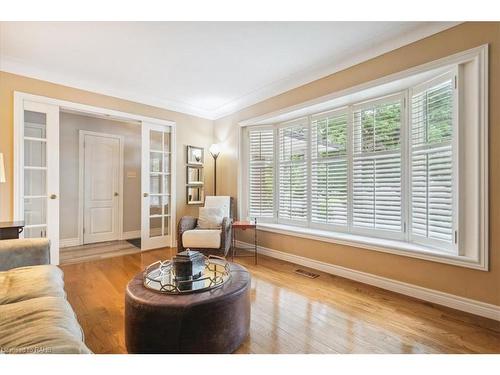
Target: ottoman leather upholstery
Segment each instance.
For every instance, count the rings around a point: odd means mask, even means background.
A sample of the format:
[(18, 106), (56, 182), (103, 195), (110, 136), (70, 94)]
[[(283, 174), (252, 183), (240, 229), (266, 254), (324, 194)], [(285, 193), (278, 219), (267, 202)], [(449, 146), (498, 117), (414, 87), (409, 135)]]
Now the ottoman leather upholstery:
[(230, 353), (236, 350), (247, 337), (250, 323), (250, 275), (245, 268), (230, 262), (231, 279), (222, 286), (213, 290), (199, 293), (175, 295), (162, 294), (148, 289), (143, 286), (142, 273), (138, 274), (129, 283), (126, 290), (125, 305), (125, 333), (126, 345), (129, 353)]

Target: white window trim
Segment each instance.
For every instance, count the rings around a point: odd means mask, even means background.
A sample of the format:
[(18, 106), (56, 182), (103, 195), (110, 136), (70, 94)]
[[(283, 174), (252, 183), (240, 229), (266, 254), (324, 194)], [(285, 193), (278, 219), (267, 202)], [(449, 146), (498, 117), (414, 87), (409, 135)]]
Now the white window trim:
[(392, 254), (459, 266), (485, 271), (484, 267), (479, 263), (477, 258), (472, 258), (439, 252), (428, 247), (401, 241), (354, 234), (314, 228), (293, 226), (274, 223), (264, 223), (258, 222), (257, 229), (263, 231), (307, 239), (336, 244), (349, 246)]
[[(313, 226), (303, 227), (273, 223), (259, 223), (258, 229), (271, 232), (329, 242), (400, 255), (481, 270), (488, 271), (489, 244), (488, 238), (488, 94), (488, 44), (465, 51), (363, 84), (322, 97), (324, 101), (330, 100), (396, 80), (405, 78), (434, 69), (471, 62), (476, 62), (477, 68), (479, 101), (477, 115), (473, 120), (477, 123), (479, 138), (479, 160), (478, 209), (479, 215), (477, 224), (479, 228), (478, 249), (476, 256), (457, 255), (440, 252), (427, 247), (405, 242), (332, 231), (314, 228)], [(238, 184), (239, 203), (238, 210), (241, 217), (246, 217), (248, 210), (248, 195), (243, 193), (242, 185), (246, 179), (243, 173), (239, 173)], [(263, 123), (267, 117), (269, 126), (273, 126), (272, 118), (278, 114), (286, 113), (287, 109), (283, 109), (276, 112), (243, 121), (238, 124), (242, 127)], [(247, 159), (245, 151), (244, 128), (239, 135), (239, 149), (240, 171), (247, 170)], [(290, 107), (290, 112), (302, 107), (307, 113), (307, 107), (320, 103), (322, 98)], [(336, 108), (331, 108), (321, 112), (336, 110)], [(408, 99), (406, 99), (406, 107), (408, 107)], [(406, 110), (405, 117), (410, 112)], [(405, 213), (408, 225), (407, 213)]]

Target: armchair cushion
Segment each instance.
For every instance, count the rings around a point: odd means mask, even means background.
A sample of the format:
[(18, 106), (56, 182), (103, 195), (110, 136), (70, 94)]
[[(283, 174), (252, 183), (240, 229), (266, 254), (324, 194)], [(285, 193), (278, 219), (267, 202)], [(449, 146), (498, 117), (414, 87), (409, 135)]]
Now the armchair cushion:
[(221, 244), (221, 229), (195, 229), (185, 231), (182, 235), (182, 244), (184, 248), (207, 248), (216, 249), (220, 248)]
[(224, 216), (224, 209), (217, 207), (199, 207), (199, 215), (197, 223), (199, 229), (220, 229), (221, 227)]

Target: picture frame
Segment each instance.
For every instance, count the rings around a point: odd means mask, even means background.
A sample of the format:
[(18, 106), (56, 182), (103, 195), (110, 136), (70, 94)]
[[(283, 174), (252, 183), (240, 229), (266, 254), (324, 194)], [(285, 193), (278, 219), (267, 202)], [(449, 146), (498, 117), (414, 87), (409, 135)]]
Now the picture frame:
[(204, 203), (204, 190), (203, 186), (187, 186), (186, 189), (187, 204), (190, 205), (199, 205)]
[(186, 168), (186, 181), (188, 185), (203, 185), (204, 183), (204, 171), (203, 167), (199, 166), (192, 166), (188, 165)]
[(202, 166), (204, 163), (204, 149), (205, 148), (188, 145), (187, 148), (187, 164), (190, 165), (198, 165)]

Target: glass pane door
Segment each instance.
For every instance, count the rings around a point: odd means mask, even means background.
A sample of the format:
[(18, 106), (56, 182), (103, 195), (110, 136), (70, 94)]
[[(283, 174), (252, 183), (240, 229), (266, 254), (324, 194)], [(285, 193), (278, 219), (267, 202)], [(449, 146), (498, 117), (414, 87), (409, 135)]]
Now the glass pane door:
[(47, 237), (47, 148), (46, 127), (47, 115), (43, 113), (26, 110), (24, 112), (24, 213), (25, 227), (24, 238), (30, 238)]
[(23, 119), (16, 140), (19, 146), (18, 162), (22, 169), (19, 174), (19, 187), (17, 191), (19, 207), (16, 211), (16, 218), (25, 221), (25, 228), (21, 235), (25, 238), (49, 238), (51, 242), (51, 262), (58, 265), (59, 221), (59, 207), (58, 203), (59, 185), (59, 167), (58, 163), (59, 137), (59, 110), (57, 106), (23, 100)]
[(143, 123), (143, 156), (142, 171), (143, 201), (142, 236), (141, 249), (147, 249), (161, 247), (170, 246), (171, 234), (171, 191), (170, 187), (171, 183), (171, 135), (170, 128), (158, 125)]

